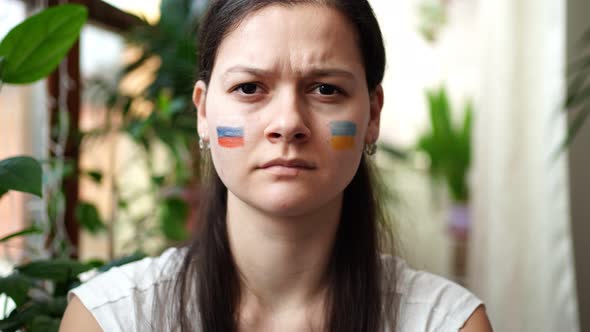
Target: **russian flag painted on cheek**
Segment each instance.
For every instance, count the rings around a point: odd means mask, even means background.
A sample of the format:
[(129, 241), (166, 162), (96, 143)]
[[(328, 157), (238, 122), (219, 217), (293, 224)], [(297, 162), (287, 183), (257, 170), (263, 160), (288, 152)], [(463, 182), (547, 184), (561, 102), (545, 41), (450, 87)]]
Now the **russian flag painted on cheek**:
[(242, 127), (217, 127), (218, 145), (224, 147), (229, 148), (233, 148), (242, 147), (244, 144), (244, 131)]
[(348, 121), (333, 121), (330, 125), (332, 137), (331, 138), (331, 145), (333, 149), (338, 150), (345, 150), (354, 148), (354, 141), (356, 133), (356, 124), (352, 122)]

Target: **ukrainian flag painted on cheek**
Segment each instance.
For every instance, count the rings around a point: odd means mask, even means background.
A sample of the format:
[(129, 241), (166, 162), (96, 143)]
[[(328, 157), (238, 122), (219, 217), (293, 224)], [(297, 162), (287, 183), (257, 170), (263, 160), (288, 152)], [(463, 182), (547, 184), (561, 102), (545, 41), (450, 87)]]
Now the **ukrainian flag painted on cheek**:
[(240, 147), (244, 145), (244, 131), (242, 127), (217, 127), (218, 144), (223, 147), (230, 148), (235, 148)]
[(331, 145), (333, 149), (338, 150), (344, 150), (353, 149), (355, 144), (354, 143), (356, 132), (356, 124), (352, 122), (348, 121), (333, 121), (330, 125), (332, 137), (331, 138)]

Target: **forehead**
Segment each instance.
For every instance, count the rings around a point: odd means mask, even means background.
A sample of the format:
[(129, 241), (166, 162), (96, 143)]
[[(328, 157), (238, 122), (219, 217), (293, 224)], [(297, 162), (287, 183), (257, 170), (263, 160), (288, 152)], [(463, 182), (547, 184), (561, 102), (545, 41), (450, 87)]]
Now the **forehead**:
[(218, 50), (214, 68), (214, 72), (238, 65), (246, 65), (268, 69), (274, 69), (296, 71), (304, 71), (308, 68), (329, 66), (344, 67), (349, 70), (363, 70), (361, 53), (357, 42), (359, 37), (353, 25), (344, 15), (334, 8), (325, 5), (308, 3), (293, 5), (269, 5), (246, 16), (235, 29), (225, 36)]

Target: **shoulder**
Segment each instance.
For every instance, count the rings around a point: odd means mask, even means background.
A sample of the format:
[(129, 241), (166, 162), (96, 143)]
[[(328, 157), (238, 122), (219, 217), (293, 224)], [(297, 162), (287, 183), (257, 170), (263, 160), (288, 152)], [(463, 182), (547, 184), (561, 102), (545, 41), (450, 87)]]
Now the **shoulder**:
[(78, 331), (97, 332), (102, 332), (102, 329), (92, 314), (81, 302), (77, 297), (73, 296), (70, 300), (61, 323), (59, 331), (62, 332), (74, 332)]
[[(396, 332), (417, 331), (457, 332), (464, 327), (471, 316), (477, 314), (476, 318), (479, 318), (479, 311), (483, 304), (475, 295), (463, 287), (442, 277), (426, 272), (412, 269), (402, 260), (396, 257), (383, 256), (385, 270), (395, 275), (395, 289), (390, 284), (388, 292), (395, 295), (397, 305), (396, 326)], [(464, 330), (468, 331), (480, 331), (478, 330)]]
[(80, 305), (86, 309), (104, 331), (117, 331), (138, 330), (138, 322), (148, 321), (144, 318), (151, 317), (153, 300), (165, 290), (171, 289), (176, 279), (176, 273), (182, 256), (183, 250), (173, 248), (165, 251), (161, 256), (153, 258), (149, 257), (120, 267), (116, 267), (95, 276), (78, 287), (70, 291), (68, 295), (68, 311), (71, 305), (74, 311)]
[(474, 312), (467, 321), (463, 327), (460, 331), (463, 332), (493, 332), (492, 327), (483, 305), (480, 305)]

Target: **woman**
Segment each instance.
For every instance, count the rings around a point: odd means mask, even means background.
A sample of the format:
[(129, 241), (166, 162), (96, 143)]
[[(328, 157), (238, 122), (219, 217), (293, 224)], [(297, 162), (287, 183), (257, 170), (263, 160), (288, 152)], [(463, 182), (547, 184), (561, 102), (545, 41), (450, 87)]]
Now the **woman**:
[(383, 41), (374, 15), (367, 0), (219, 0), (212, 2), (202, 23), (200, 39), (200, 78), (194, 89), (194, 102), (198, 112), (198, 128), (202, 149), (210, 149), (213, 165), (202, 216), (203, 228), (189, 249), (170, 249), (157, 259), (146, 259), (100, 275), (73, 291), (61, 327), (61, 331), (305, 331), (492, 331), (480, 300), (458, 285), (426, 273), (411, 270), (400, 260), (380, 253), (387, 245), (373, 193), (366, 154), (374, 153), (383, 101), (382, 81), (385, 64)]

